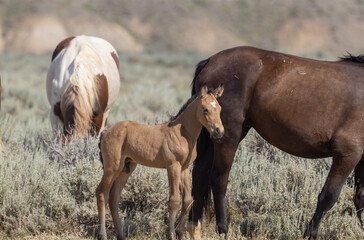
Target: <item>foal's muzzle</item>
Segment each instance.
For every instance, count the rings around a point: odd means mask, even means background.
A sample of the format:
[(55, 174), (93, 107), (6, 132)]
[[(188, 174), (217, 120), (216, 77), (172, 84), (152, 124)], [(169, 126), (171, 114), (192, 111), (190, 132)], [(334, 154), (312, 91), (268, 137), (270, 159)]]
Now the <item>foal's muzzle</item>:
[(222, 138), (224, 134), (224, 128), (221, 128), (214, 126), (213, 125), (211, 133), (213, 137), (213, 138), (218, 139)]

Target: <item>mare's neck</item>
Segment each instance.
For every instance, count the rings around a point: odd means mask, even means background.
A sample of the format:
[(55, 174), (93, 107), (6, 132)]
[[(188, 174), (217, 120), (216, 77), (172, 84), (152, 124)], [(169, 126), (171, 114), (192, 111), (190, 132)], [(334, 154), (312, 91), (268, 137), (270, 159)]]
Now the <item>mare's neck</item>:
[(193, 100), (181, 114), (177, 119), (173, 121), (173, 125), (176, 125), (181, 124), (183, 129), (185, 130), (186, 134), (184, 134), (186, 138), (188, 138), (189, 143), (190, 142), (196, 142), (198, 137), (200, 134), (202, 127), (202, 125), (199, 120), (197, 116), (197, 109), (198, 103), (197, 105), (198, 100), (196, 99), (194, 100)]

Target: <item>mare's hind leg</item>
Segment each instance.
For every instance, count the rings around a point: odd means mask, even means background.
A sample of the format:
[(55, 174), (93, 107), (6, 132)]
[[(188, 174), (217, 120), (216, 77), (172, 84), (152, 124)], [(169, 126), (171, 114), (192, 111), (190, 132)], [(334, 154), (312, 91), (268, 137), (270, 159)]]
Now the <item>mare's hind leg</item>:
[(323, 188), (319, 195), (318, 200), (317, 207), (313, 217), (305, 233), (305, 237), (309, 237), (311, 239), (316, 239), (320, 223), (323, 217), (327, 211), (331, 209), (336, 202), (339, 196), (346, 179), (352, 171), (362, 157), (362, 149), (356, 146), (356, 143), (351, 143), (350, 140), (342, 139), (345, 141), (336, 142), (336, 153), (334, 154), (333, 161), (330, 171)]
[(177, 225), (176, 233), (179, 238), (183, 238), (182, 237), (186, 230), (186, 224), (188, 212), (190, 209), (192, 202), (192, 198), (190, 190), (190, 170), (191, 169), (187, 168), (182, 171), (181, 178), (180, 190), (182, 194), (182, 207), (181, 214), (177, 222), (178, 222), (178, 227)]
[(354, 202), (359, 220), (363, 228), (363, 222), (361, 216), (362, 213), (364, 209), (364, 158), (361, 159), (361, 160), (355, 168), (355, 193)]
[(200, 134), (197, 144), (197, 155), (196, 159), (194, 163), (192, 174), (192, 191), (193, 203), (191, 211), (189, 213), (189, 221), (187, 226), (187, 230), (192, 238), (195, 240), (197, 239), (201, 239), (201, 225), (202, 213), (205, 201), (205, 200), (209, 195), (209, 177), (211, 172), (213, 159), (213, 143), (211, 139), (208, 131), (203, 127)]
[(120, 198), (120, 194), (125, 185), (126, 184), (128, 179), (136, 168), (137, 164), (129, 161), (128, 166), (124, 166), (123, 170), (122, 171), (113, 184), (113, 185), (110, 192), (109, 203), (110, 210), (115, 228), (117, 232), (117, 239), (120, 240), (125, 239), (123, 232), (121, 223), (118, 212), (118, 205)]
[(181, 165), (178, 163), (180, 162), (176, 162), (167, 167), (168, 176), (169, 188), (169, 224), (168, 235), (169, 239), (175, 239), (175, 229), (176, 215), (179, 208), (180, 202), (180, 194), (179, 189), (181, 178)]

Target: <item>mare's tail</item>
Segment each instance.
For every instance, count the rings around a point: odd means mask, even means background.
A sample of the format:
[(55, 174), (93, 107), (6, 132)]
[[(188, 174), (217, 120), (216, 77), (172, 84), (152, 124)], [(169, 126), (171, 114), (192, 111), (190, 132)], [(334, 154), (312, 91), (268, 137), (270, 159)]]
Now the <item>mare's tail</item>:
[[(200, 169), (200, 171), (205, 171), (208, 178), (210, 178), (211, 173), (212, 169), (213, 157), (213, 147), (209, 147), (212, 141), (209, 133), (207, 129), (203, 127), (200, 133), (197, 143), (197, 148), (196, 146), (197, 154), (196, 160), (194, 163), (194, 168), (198, 166)], [(212, 192), (210, 180), (209, 180), (207, 188), (203, 197), (203, 205), (206, 215), (209, 216), (211, 215), (213, 210), (211, 194)], [(197, 93), (196, 88), (196, 84), (197, 78), (200, 73), (203, 69), (209, 62), (209, 58), (199, 62), (196, 68), (194, 78), (191, 84), (192, 91), (191, 92), (193, 96)], [(201, 157), (207, 154), (209, 157)], [(207, 152), (210, 150), (212, 152)]]

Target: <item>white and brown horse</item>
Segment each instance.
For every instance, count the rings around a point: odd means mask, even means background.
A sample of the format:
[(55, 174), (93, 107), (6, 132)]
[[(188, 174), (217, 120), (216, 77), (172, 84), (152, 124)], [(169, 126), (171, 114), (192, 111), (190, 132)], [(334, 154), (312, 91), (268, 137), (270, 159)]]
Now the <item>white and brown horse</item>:
[(98, 136), (105, 126), (109, 112), (118, 95), (120, 86), (119, 63), (117, 52), (111, 44), (100, 38), (88, 36), (78, 36), (65, 39), (58, 44), (52, 55), (52, 61), (47, 74), (47, 94), (48, 100), (51, 105), (50, 117), (53, 130), (57, 133), (61, 133), (68, 138), (72, 135), (91, 133), (91, 135)]

